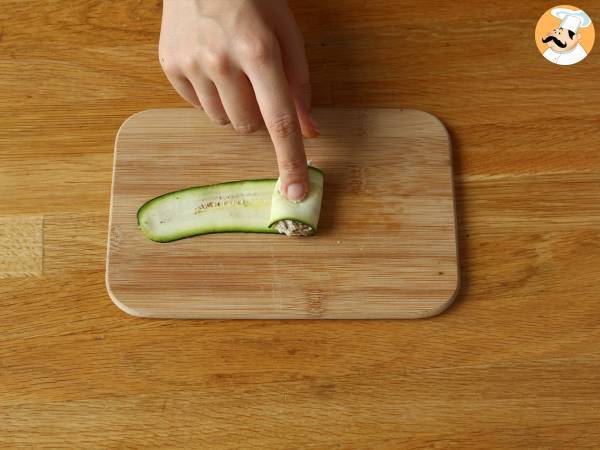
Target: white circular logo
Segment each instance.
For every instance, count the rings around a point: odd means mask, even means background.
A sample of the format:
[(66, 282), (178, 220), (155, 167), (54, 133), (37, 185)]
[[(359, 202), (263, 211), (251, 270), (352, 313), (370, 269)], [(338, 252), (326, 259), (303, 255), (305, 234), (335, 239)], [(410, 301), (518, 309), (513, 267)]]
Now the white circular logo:
[(576, 7), (568, 5), (560, 5), (549, 10), (540, 18), (536, 27), (535, 38), (538, 49), (547, 60), (558, 65), (573, 65), (585, 59), (592, 49), (595, 38), (595, 30), (591, 19), (586, 12)]

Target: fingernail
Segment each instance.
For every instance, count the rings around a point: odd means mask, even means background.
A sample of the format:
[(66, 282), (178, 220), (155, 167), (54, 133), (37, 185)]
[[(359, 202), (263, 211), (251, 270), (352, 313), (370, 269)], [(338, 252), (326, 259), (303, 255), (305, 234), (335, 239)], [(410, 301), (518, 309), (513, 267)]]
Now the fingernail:
[(309, 114), (308, 116), (311, 126), (317, 134), (320, 134), (320, 130), (312, 114)]
[(292, 201), (300, 201), (304, 199), (305, 193), (304, 185), (299, 183), (294, 183), (290, 185), (289, 185), (287, 189), (287, 198)]

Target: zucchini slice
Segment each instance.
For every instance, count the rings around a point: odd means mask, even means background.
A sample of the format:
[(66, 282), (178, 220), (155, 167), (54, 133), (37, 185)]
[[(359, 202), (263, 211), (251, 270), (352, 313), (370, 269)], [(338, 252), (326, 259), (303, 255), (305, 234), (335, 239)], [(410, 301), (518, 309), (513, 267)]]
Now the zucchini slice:
[(280, 180), (268, 179), (237, 181), (190, 188), (165, 194), (148, 201), (137, 211), (138, 226), (147, 238), (157, 242), (168, 242), (193, 236), (214, 233), (231, 232), (278, 233), (289, 235), (310, 235), (316, 231), (320, 213), (324, 178), (323, 173), (317, 168), (309, 167), (310, 193), (302, 202), (295, 203), (286, 199), (279, 191)]

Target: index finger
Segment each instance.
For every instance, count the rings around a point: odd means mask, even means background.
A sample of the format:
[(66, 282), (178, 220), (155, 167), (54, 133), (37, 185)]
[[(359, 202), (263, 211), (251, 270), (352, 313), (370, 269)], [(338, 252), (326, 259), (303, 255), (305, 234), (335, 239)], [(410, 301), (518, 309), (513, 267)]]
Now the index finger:
[(300, 126), (295, 107), (278, 49), (276, 54), (269, 59), (245, 68), (246, 73), (253, 87), (262, 116), (275, 148), (283, 192), (290, 200), (302, 200), (308, 192), (308, 176), (307, 163)]

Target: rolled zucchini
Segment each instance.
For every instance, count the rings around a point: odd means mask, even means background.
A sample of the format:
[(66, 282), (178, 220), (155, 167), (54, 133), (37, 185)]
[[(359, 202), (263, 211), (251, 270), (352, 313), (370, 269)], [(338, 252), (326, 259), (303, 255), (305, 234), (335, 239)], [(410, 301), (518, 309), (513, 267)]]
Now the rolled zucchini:
[(148, 201), (137, 211), (138, 226), (147, 238), (157, 242), (169, 242), (193, 236), (214, 233), (229, 232), (278, 233), (289, 235), (310, 235), (316, 232), (320, 213), (324, 178), (323, 173), (317, 168), (309, 167), (310, 193), (302, 202), (296, 203), (288, 200), (279, 192), (280, 180), (269, 179), (238, 181), (189, 188), (165, 194)]

